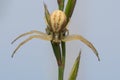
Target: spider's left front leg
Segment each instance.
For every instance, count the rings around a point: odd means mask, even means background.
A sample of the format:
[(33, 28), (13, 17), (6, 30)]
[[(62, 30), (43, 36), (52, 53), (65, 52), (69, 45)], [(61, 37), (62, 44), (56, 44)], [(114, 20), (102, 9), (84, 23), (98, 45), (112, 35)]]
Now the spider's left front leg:
[(20, 38), (28, 35), (36, 33), (34, 34), (41, 34), (42, 32), (36, 30), (32, 30), (32, 31), (24, 33), (20, 35), (16, 38), (13, 40), (11, 44), (12, 44)]
[(43, 33), (39, 35), (35, 35), (31, 36), (19, 44), (15, 50), (14, 51), (12, 55), (12, 57), (13, 57), (17, 50), (23, 45), (34, 38), (39, 39), (41, 39), (51, 41), (52, 40), (52, 36), (50, 35), (48, 35), (44, 33)]
[(96, 49), (91, 42), (90, 42), (86, 39), (80, 35), (69, 35), (71, 36), (66, 36), (61, 40), (65, 42), (67, 41), (78, 40), (79, 40), (83, 42), (85, 44), (90, 48), (91, 48), (97, 57), (100, 62), (100, 59), (98, 53)]

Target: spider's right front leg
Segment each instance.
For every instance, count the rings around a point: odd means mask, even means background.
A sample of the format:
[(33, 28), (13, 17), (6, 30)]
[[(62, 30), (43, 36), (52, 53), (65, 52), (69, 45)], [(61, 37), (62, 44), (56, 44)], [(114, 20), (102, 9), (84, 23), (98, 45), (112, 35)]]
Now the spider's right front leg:
[(66, 36), (61, 40), (65, 42), (67, 41), (78, 40), (82, 41), (85, 45), (86, 44), (89, 48), (91, 48), (97, 57), (100, 62), (100, 60), (99, 55), (96, 49), (91, 42), (90, 42), (82, 36), (80, 35), (69, 35), (71, 36)]

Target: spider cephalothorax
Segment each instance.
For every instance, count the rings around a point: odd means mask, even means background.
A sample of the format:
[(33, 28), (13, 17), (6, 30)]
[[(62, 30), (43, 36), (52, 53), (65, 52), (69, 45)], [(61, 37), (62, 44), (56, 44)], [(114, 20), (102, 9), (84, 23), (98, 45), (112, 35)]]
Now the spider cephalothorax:
[(51, 41), (54, 43), (60, 43), (61, 41), (65, 42), (75, 40), (79, 40), (83, 42), (85, 44), (90, 48), (92, 49), (95, 54), (98, 58), (98, 60), (100, 60), (98, 54), (98, 53), (94, 46), (90, 42), (80, 35), (69, 35), (69, 32), (66, 27), (67, 23), (68, 23), (67, 18), (64, 12), (60, 10), (58, 10), (52, 11), (54, 12), (50, 15), (48, 10), (47, 9), (46, 5), (44, 3), (45, 13), (45, 17), (47, 26), (46, 31), (48, 33), (44, 33), (36, 30), (29, 31), (31, 32), (27, 32), (23, 34), (22, 34), (15, 39), (12, 43), (13, 43), (20, 38), (27, 35), (33, 34), (35, 34), (28, 37), (28, 38), (19, 44), (13, 53), (12, 56), (13, 57), (16, 51), (23, 45), (27, 42), (33, 39), (34, 38), (46, 40)]

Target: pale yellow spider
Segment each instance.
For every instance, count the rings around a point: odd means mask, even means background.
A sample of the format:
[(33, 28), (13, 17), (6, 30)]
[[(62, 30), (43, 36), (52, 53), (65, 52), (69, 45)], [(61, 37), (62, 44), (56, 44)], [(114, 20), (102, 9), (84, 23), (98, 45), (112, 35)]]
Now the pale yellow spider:
[[(28, 38), (19, 44), (15, 50), (14, 51), (12, 55), (12, 57), (13, 57), (17, 50), (23, 45), (27, 42), (33, 39), (34, 38), (41, 39), (49, 41), (52, 41), (54, 43), (58, 43), (58, 45), (61, 41), (66, 42), (66, 41), (79, 40), (81, 41), (93, 50), (93, 51), (98, 58), (99, 61), (101, 59), (99, 58), (97, 50), (95, 48), (90, 42), (80, 35), (69, 35), (69, 31), (67, 30), (66, 25), (67, 20), (66, 16), (64, 12), (60, 10), (55, 10), (49, 17), (51, 18), (47, 19), (46, 18), (47, 25), (46, 32), (48, 33), (45, 33), (35, 30), (28, 32), (27, 32), (23, 34), (22, 34), (15, 39), (12, 43), (13, 43), (20, 38), (27, 35), (32, 34), (36, 34), (28, 37), (30, 38)], [(45, 9), (46, 11), (46, 5), (44, 5)]]

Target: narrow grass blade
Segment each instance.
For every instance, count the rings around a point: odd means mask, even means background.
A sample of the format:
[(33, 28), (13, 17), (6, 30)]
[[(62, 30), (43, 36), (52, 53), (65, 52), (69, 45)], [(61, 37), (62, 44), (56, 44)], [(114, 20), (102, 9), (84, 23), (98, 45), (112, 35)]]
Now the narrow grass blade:
[(66, 54), (66, 46), (65, 42), (62, 41), (61, 43), (62, 51), (62, 56), (63, 68), (65, 66), (65, 62)]
[(60, 45), (56, 43), (51, 42), (52, 47), (54, 52), (54, 54), (56, 58), (58, 66), (62, 64), (61, 56), (61, 52)]
[(47, 25), (48, 26), (50, 26), (51, 25), (50, 20), (50, 14), (47, 8), (47, 5), (44, 3), (45, 16), (45, 17)]
[(64, 0), (57, 0), (58, 4), (59, 10), (62, 10), (63, 12), (64, 6)]
[(75, 61), (73, 66), (68, 80), (76, 80), (78, 72), (80, 61), (81, 51)]
[(76, 1), (77, 0), (68, 0), (65, 10), (65, 13), (67, 17), (67, 21), (69, 22), (69, 20), (71, 17), (75, 7)]

